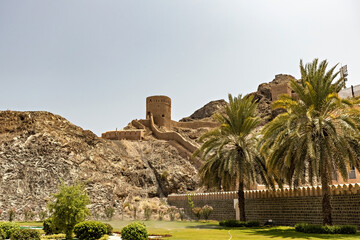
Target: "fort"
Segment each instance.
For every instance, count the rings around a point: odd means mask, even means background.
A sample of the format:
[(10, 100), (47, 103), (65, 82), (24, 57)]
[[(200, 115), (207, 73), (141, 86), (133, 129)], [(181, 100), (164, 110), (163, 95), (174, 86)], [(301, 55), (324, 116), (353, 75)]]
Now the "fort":
[[(214, 128), (220, 125), (215, 122), (196, 120), (188, 122), (178, 122), (171, 119), (171, 98), (166, 96), (158, 95), (156, 96), (150, 96), (146, 98), (146, 119), (132, 120), (130, 124), (131, 128), (106, 132), (102, 134), (102, 138), (112, 140), (130, 140), (134, 141), (147, 140), (153, 137), (160, 140), (168, 141), (172, 146), (176, 147), (181, 155), (186, 158), (190, 159), (193, 153), (199, 146), (194, 142), (185, 139), (182, 135), (177, 132), (173, 131), (173, 128), (184, 128), (188, 129), (209, 128)], [(197, 159), (193, 159), (195, 166), (200, 167), (200, 161)]]
[[(181, 155), (189, 160), (192, 156), (192, 153), (199, 147), (195, 142), (185, 139), (182, 135), (177, 132), (173, 131), (173, 128), (193, 129), (204, 128), (214, 128), (219, 126), (217, 122), (212, 122), (199, 120), (195, 120), (187, 122), (178, 122), (171, 119), (171, 97), (160, 95), (150, 96), (146, 98), (146, 119), (135, 120), (131, 121), (131, 128), (129, 129), (110, 131), (102, 133), (102, 138), (112, 140), (127, 140), (136, 141), (147, 140), (150, 136), (160, 140), (168, 141), (172, 146), (176, 147)], [(284, 74), (278, 74), (273, 81), (269, 83), (271, 95), (271, 101), (277, 100), (281, 95), (285, 94), (296, 97), (295, 93), (291, 88), (289, 84), (291, 80), (296, 80), (293, 76)], [(346, 182), (339, 174), (335, 174), (332, 180), (332, 184), (356, 183), (360, 183), (360, 173), (354, 168), (349, 168), (349, 178)], [(357, 86), (341, 90), (338, 94), (342, 97), (356, 97), (360, 95), (360, 87), (358, 84)], [(201, 168), (201, 163), (198, 158), (193, 161), (197, 168)], [(254, 189), (263, 189), (266, 187), (258, 184)]]

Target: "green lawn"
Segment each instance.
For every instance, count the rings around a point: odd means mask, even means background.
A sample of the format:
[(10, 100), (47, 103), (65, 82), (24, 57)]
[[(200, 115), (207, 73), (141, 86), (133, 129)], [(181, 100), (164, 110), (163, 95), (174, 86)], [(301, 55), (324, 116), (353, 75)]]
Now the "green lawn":
[[(146, 225), (149, 232), (152, 235), (160, 234), (161, 235), (168, 234), (173, 237), (163, 239), (170, 240), (198, 240), (202, 239), (213, 240), (219, 240), (223, 239), (226, 240), (230, 239), (230, 235), (232, 236), (232, 240), (239, 239), (260, 240), (264, 239), (279, 240), (289, 239), (293, 240), (298, 239), (307, 239), (311, 240), (320, 239), (338, 239), (342, 240), (355, 239), (360, 239), (360, 233), (353, 235), (340, 235), (318, 234), (310, 234), (298, 233), (291, 227), (254, 228), (224, 228), (219, 226), (217, 222), (210, 222), (206, 223), (202, 222), (179, 222), (157, 221), (141, 221)], [(114, 227), (115, 231), (120, 231), (122, 227), (130, 223), (130, 221), (111, 221), (110, 224)]]
[[(141, 221), (146, 225), (148, 230), (151, 235), (163, 235), (168, 234), (172, 236), (164, 239), (165, 240), (222, 240), (222, 239), (226, 240), (230, 239), (231, 234), (231, 240), (241, 239), (258, 240), (268, 239), (275, 240), (288, 240), (305, 239), (312, 240), (329, 239), (350, 240), (360, 239), (360, 233), (353, 235), (340, 235), (318, 234), (307, 234), (295, 232), (294, 228), (290, 227), (252, 228), (224, 228), (219, 226), (217, 222), (180, 222), (158, 221)], [(114, 228), (114, 231), (120, 231), (122, 227), (124, 227), (132, 221), (120, 221), (114, 220), (109, 222)], [(42, 222), (17, 222), (23, 226), (37, 226), (42, 225)]]

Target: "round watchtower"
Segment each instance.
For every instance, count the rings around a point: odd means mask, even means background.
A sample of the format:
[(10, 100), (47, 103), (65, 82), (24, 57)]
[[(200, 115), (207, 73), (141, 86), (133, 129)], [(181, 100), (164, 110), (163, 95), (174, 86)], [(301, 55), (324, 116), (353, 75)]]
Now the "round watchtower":
[(153, 116), (154, 122), (156, 125), (166, 127), (164, 128), (170, 129), (171, 125), (171, 100), (169, 97), (165, 96), (150, 96), (146, 98), (146, 119), (149, 119), (151, 114)]

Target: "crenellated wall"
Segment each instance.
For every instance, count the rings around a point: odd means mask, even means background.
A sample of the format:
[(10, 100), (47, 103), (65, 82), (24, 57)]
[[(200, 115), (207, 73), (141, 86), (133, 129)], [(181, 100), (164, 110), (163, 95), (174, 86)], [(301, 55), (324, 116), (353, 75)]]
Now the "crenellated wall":
[(101, 137), (105, 139), (116, 140), (123, 140), (121, 139), (130, 140), (142, 140), (144, 137), (144, 131), (142, 130), (120, 130), (118, 131), (109, 131), (104, 133), (103, 132)]
[[(298, 189), (286, 189), (273, 191), (271, 190), (249, 190), (245, 192), (246, 210), (246, 214), (247, 220), (257, 220), (263, 222), (272, 219), (277, 225), (295, 225), (296, 223), (303, 222), (318, 224), (322, 224), (322, 211), (321, 204), (322, 198), (321, 194), (322, 192), (321, 187), (312, 187), (302, 187)], [(340, 184), (331, 186), (332, 200), (331, 198), (333, 220), (334, 224), (351, 224), (360, 227), (360, 184)], [(211, 218), (216, 220), (231, 219), (235, 219), (236, 211), (239, 211), (235, 202), (237, 202), (237, 192), (218, 192), (216, 193), (205, 193), (192, 195), (195, 206), (202, 206), (206, 204), (210, 205), (214, 207), (214, 212)], [(188, 215), (190, 213), (188, 207), (186, 194), (168, 195), (168, 204), (184, 208)]]
[(186, 149), (190, 152), (193, 153), (198, 147), (188, 141), (179, 134), (176, 132), (170, 131), (166, 132), (162, 132), (158, 130), (154, 123), (154, 121), (152, 115), (150, 115), (150, 128), (156, 138), (169, 141), (173, 140), (177, 142)]

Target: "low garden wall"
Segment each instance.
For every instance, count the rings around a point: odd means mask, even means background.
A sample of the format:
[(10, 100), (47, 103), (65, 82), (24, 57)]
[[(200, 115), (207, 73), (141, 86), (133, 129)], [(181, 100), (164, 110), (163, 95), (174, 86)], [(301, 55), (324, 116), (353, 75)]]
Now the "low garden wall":
[[(321, 195), (321, 187), (303, 187), (296, 190), (292, 189), (286, 189), (273, 191), (271, 190), (250, 190), (245, 192), (246, 210), (246, 214), (247, 220), (258, 220), (261, 222), (271, 219), (278, 225), (293, 225), (300, 222), (304, 222), (318, 224), (322, 224)], [(331, 186), (332, 198), (331, 200), (333, 221), (334, 224), (351, 224), (360, 227), (360, 188), (359, 184), (342, 184)], [(240, 215), (235, 212), (239, 211), (235, 202), (237, 202), (237, 196), (236, 192), (219, 192), (215, 193), (194, 194), (192, 197), (195, 206), (201, 207), (207, 204), (213, 207), (214, 211), (210, 218), (215, 220), (234, 219)], [(184, 208), (187, 214), (190, 214), (187, 199), (187, 195), (182, 194), (168, 196), (168, 203), (180, 208)]]

